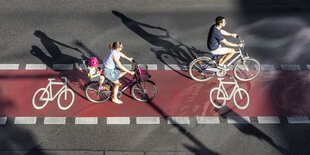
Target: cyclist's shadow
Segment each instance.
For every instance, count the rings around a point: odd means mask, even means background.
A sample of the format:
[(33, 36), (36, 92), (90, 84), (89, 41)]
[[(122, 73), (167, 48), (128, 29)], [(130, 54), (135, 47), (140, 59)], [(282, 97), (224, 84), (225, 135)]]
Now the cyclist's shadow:
[[(146, 41), (151, 44), (160, 48), (161, 49), (156, 49), (152, 48), (151, 51), (155, 53), (156, 57), (164, 64), (179, 74), (185, 77), (190, 78), (190, 77), (185, 74), (182, 73), (171, 66), (166, 62), (165, 58), (168, 58), (168, 56), (174, 60), (177, 65), (181, 65), (185, 64), (187, 67), (193, 59), (197, 57), (197, 53), (200, 52), (200, 53), (204, 53), (204, 52), (197, 50), (193, 47), (188, 47), (188, 46), (173, 38), (171, 36), (166, 29), (159, 27), (152, 26), (144, 23), (138, 22), (132, 19), (117, 11), (112, 10), (114, 11), (111, 12), (116, 16), (120, 18), (125, 26), (134, 32)], [(163, 31), (167, 34), (163, 35), (152, 34), (144, 30), (142, 27), (143, 27), (160, 30), (161, 31)], [(172, 41), (177, 42), (177, 44), (172, 43)], [(187, 49), (185, 50), (182, 48), (180, 47), (183, 47)]]
[[(84, 53), (77, 48), (68, 45), (60, 42), (47, 36), (45, 33), (39, 30), (34, 31), (34, 35), (40, 39), (40, 41), (47, 51), (49, 55), (45, 54), (42, 49), (35, 45), (33, 45), (31, 50), (30, 53), (34, 56), (38, 58), (51, 69), (60, 73), (60, 76), (64, 76), (67, 77), (68, 81), (73, 82), (77, 82), (82, 83), (86, 81), (86, 77), (83, 72), (78, 72), (59, 70), (55, 70), (53, 66), (55, 64), (74, 64), (74, 66), (79, 66), (81, 63), (81, 59), (65, 54), (63, 54), (58, 46), (63, 46), (63, 47), (71, 49), (79, 53), (81, 53), (81, 58), (84, 59), (88, 59), (90, 58), (86, 57)], [(68, 85), (73, 91), (81, 97), (85, 98), (85, 97), (69, 85)], [(73, 75), (73, 73), (77, 74), (79, 75)], [(79, 87), (82, 88), (82, 86)]]

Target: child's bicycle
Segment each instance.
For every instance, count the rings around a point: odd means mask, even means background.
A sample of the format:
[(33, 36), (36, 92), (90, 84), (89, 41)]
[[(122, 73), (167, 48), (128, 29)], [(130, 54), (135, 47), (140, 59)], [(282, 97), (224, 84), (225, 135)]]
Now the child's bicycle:
[[(127, 85), (122, 88), (118, 91), (118, 98), (122, 96), (122, 92), (126, 90), (126, 89), (130, 87), (130, 91), (131, 95), (135, 100), (143, 102), (151, 101), (152, 100), (157, 96), (158, 92), (158, 88), (156, 84), (152, 81), (148, 80), (151, 76), (148, 72), (147, 65), (139, 64), (139, 66), (135, 60), (133, 60), (133, 63), (135, 75), (134, 76)], [(113, 83), (106, 78), (103, 84), (104, 88), (104, 90), (100, 90), (98, 89), (99, 85), (97, 81), (91, 81), (86, 84), (85, 85), (84, 90), (86, 98), (90, 101), (94, 103), (103, 103), (109, 100), (112, 94), (113, 90)], [(86, 61), (83, 61), (84, 66), (86, 66)]]
[[(220, 77), (221, 77), (225, 75), (227, 70), (219, 69), (217, 68), (217, 64), (219, 60), (220, 55), (214, 55), (212, 58), (208, 57), (199, 57), (195, 59), (190, 63), (189, 68), (189, 74), (192, 79), (199, 82), (203, 82), (212, 79), (215, 74)], [(233, 65), (233, 73), (236, 78), (237, 79), (241, 81), (249, 81), (254, 79), (259, 75), (261, 70), (261, 66), (259, 61), (253, 58), (250, 58), (247, 53), (243, 54), (241, 48), (239, 48), (239, 50), (235, 52), (237, 55), (235, 58), (230, 61), (227, 65), (229, 67)], [(244, 40), (240, 37), (238, 37), (240, 43), (244, 44), (243, 48), (245, 45)]]

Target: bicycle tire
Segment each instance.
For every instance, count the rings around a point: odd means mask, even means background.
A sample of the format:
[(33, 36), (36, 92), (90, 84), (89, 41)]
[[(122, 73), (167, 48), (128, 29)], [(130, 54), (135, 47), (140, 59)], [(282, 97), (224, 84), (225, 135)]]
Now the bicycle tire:
[(249, 81), (254, 79), (257, 78), (260, 73), (261, 69), (261, 65), (260, 65), (259, 61), (253, 58), (245, 58), (244, 61), (240, 60), (234, 65), (234, 70), (233, 68), (234, 76), (240, 81)]
[(107, 88), (105, 90), (101, 90), (98, 94), (98, 82), (96, 81), (91, 81), (85, 85), (84, 92), (86, 97), (88, 101), (95, 103), (103, 103), (109, 100), (111, 96), (111, 89), (112, 87), (107, 83), (103, 85)]
[[(249, 95), (245, 89), (241, 88), (240, 88), (234, 92), (234, 96), (233, 97), (234, 103), (237, 107), (238, 108), (242, 110), (246, 109), (248, 107), (250, 100)], [(241, 93), (242, 98), (243, 97), (245, 96), (242, 95), (242, 91), (243, 91), (246, 97), (246, 101), (247, 100), (245, 105), (243, 106), (239, 105), (236, 98), (237, 96), (239, 97)], [(240, 93), (240, 94), (238, 93), (239, 91)], [(242, 100), (240, 97), (241, 101), (242, 101)]]
[[(210, 94), (210, 98), (211, 104), (215, 107), (219, 109), (225, 107), (226, 103), (226, 101), (224, 91), (217, 87), (216, 87), (212, 89), (211, 88)], [(216, 91), (216, 89), (218, 94), (219, 92), (223, 95), (221, 96), (219, 96), (219, 94), (216, 95), (217, 99), (213, 100), (213, 92)], [(222, 100), (223, 102), (224, 103), (217, 104), (215, 103), (219, 100)], [(221, 97), (220, 99), (218, 98)]]
[[(65, 90), (64, 90), (59, 94), (58, 99), (58, 107), (62, 110), (67, 110), (68, 109), (73, 105), (75, 97), (74, 93), (71, 89), (67, 89), (67, 101), (68, 99), (68, 95), (71, 93), (71, 100), (70, 104), (66, 106), (62, 106), (60, 100), (62, 96), (62, 94), (66, 93), (65, 92)], [(70, 93), (68, 93), (69, 91)], [(70, 97), (69, 98), (70, 100)]]
[[(34, 108), (39, 110), (44, 108), (47, 104), (49, 100), (48, 101), (49, 97), (49, 93), (47, 89), (45, 88), (41, 88), (37, 90), (33, 96), (32, 103)], [(43, 90), (44, 92), (42, 92), (42, 93), (46, 92), (44, 93), (48, 95), (47, 96), (45, 99), (46, 99), (44, 103), (42, 104), (44, 105), (38, 106), (36, 103), (36, 97), (39, 93), (39, 92)], [(41, 95), (38, 101), (40, 101), (42, 96)], [(45, 94), (40, 94), (43, 95)]]
[(152, 100), (157, 96), (158, 92), (158, 88), (156, 84), (153, 81), (147, 80), (143, 81), (138, 81), (133, 84), (130, 91), (132, 96), (135, 100), (143, 102), (147, 102)]
[(195, 59), (190, 63), (189, 68), (189, 74), (192, 79), (198, 82), (204, 82), (209, 80), (212, 79), (216, 72), (211, 70), (205, 70), (205, 68), (203, 67), (207, 66), (211, 68), (209, 69), (213, 69), (216, 65), (212, 60), (211, 58), (207, 57), (201, 57), (196, 59)]

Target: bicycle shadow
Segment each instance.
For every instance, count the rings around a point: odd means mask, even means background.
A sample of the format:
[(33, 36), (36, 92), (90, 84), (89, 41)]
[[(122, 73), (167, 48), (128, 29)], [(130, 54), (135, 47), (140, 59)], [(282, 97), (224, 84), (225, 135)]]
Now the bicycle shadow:
[[(284, 154), (286, 154), (288, 151), (284, 148), (283, 147), (276, 144), (273, 140), (273, 139), (257, 128), (253, 125), (249, 123), (237, 123), (233, 125), (239, 130), (239, 131), (243, 133), (251, 136), (255, 136), (257, 139), (264, 140), (280, 152)], [(236, 122), (240, 121), (243, 122), (247, 122), (247, 121), (234, 111), (234, 110), (227, 106), (226, 106), (221, 109), (223, 110), (215, 110), (221, 117), (228, 121), (227, 116), (234, 116), (230, 118)]]
[[(54, 69), (53, 65), (56, 64), (73, 64), (74, 66), (78, 66), (83, 62), (80, 60), (82, 59), (90, 59), (84, 55), (86, 54), (78, 49), (79, 48), (72, 47), (68, 45), (51, 38), (48, 36), (43, 32), (39, 30), (36, 30), (33, 35), (40, 39), (40, 41), (45, 48), (47, 52), (49, 55), (45, 54), (42, 49), (35, 45), (33, 45), (31, 50), (30, 53), (34, 56), (40, 59), (42, 62), (55, 71), (60, 73), (60, 77), (65, 76), (68, 80), (69, 81), (73, 83), (78, 83), (80, 84), (85, 82), (86, 80), (84, 73), (85, 74), (82, 70), (80, 72), (76, 73), (75, 72), (76, 76), (72, 76), (73, 71), (58, 70)], [(81, 54), (81, 59), (75, 57), (65, 54), (60, 50), (59, 46), (60, 46), (71, 49)], [(68, 87), (72, 89), (74, 93), (83, 98), (86, 99), (85, 97), (68, 84)], [(79, 86), (80, 90), (84, 86)]]
[[(182, 65), (185, 64), (187, 67), (193, 59), (197, 57), (197, 53), (206, 53), (198, 50), (193, 47), (190, 47), (177, 40), (173, 38), (167, 30), (161, 27), (158, 27), (150, 25), (136, 21), (117, 11), (113, 10), (112, 12), (115, 16), (119, 17), (125, 26), (129, 29), (134, 32), (143, 39), (152, 45), (153, 45), (160, 48), (159, 50), (154, 48), (151, 48), (151, 50), (162, 63), (180, 75), (186, 77), (190, 79), (190, 77), (182, 72), (177, 70), (170, 65), (169, 64), (169, 63), (164, 59), (169, 57), (172, 58), (175, 63), (180, 66), (183, 67)], [(143, 27), (152, 29), (159, 30), (166, 33), (165, 35), (153, 34), (146, 31)], [(177, 43), (178, 44), (174, 44), (173, 41)]]

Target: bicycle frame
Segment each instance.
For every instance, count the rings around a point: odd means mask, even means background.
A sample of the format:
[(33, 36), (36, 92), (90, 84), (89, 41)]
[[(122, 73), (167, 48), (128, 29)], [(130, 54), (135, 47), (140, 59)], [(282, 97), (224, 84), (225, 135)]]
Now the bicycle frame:
[[(49, 80), (49, 84), (47, 85), (46, 90), (48, 90), (50, 95), (48, 99), (42, 98), (44, 94), (44, 92), (40, 98), (40, 100), (41, 100), (45, 101), (43, 100), (51, 101), (55, 99), (57, 95), (58, 96), (64, 89), (65, 91), (65, 101), (67, 98), (67, 86), (66, 82), (67, 84), (66, 80), (67, 82), (66, 78), (60, 77), (66, 81), (64, 82), (51, 82), (56, 79), (51, 78), (47, 79)], [(63, 85), (63, 86), (53, 97), (52, 91), (53, 93), (52, 89), (52, 85)]]
[[(239, 89), (240, 89), (238, 84), (236, 80), (234, 78), (234, 82), (225, 82), (221, 81), (225, 78), (218, 78), (219, 82), (220, 80), (219, 86), (218, 88), (222, 90), (223, 90), (225, 96), (223, 97), (219, 97), (219, 92), (221, 91), (218, 91), (217, 97), (218, 99), (227, 100), (231, 100), (233, 96), (235, 91)], [(230, 95), (228, 95), (228, 94), (225, 87), (223, 86), (226, 85), (235, 85)], [(240, 98), (242, 98), (241, 94), (239, 94), (240, 96)]]

